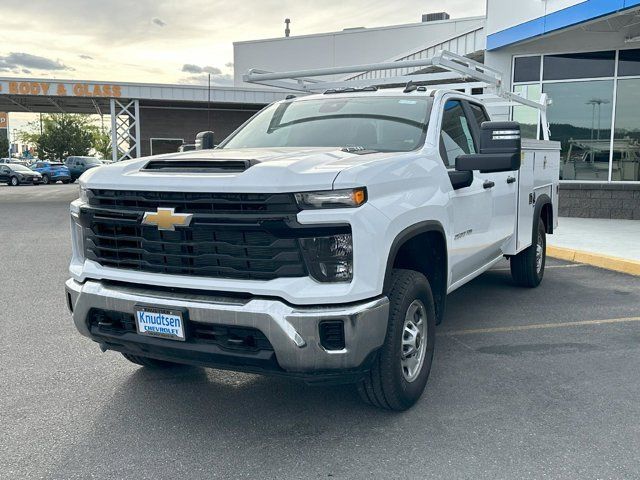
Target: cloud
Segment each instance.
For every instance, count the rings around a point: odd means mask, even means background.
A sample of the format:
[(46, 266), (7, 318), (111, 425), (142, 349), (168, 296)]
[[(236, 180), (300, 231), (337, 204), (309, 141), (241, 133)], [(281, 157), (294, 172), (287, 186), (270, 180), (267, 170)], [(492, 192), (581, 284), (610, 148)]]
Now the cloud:
[[(211, 86), (233, 86), (234, 82), (233, 76), (228, 74), (223, 74), (219, 75), (211, 75)], [(199, 75), (192, 75), (188, 77), (180, 79), (178, 83), (183, 83), (197, 85), (208, 85), (209, 75), (207, 74), (201, 74)]]
[(182, 72), (197, 74), (205, 73), (213, 75), (219, 75), (223, 72), (218, 67), (207, 66), (201, 67), (197, 65), (193, 64), (184, 64), (182, 68)]
[(81, 54), (80, 53), (79, 57), (86, 60), (93, 60), (93, 57), (89, 55)]
[(22, 73), (27, 74), (31, 74), (32, 72), (31, 70), (24, 68), (22, 69)]
[(234, 63), (232, 62), (227, 62), (225, 65), (225, 67), (229, 68), (233, 68), (234, 67)]
[(9, 70), (17, 69), (21, 67), (39, 70), (74, 70), (70, 67), (69, 67), (58, 60), (54, 60), (44, 57), (21, 52), (12, 52), (5, 56), (0, 56), (0, 69)]
[(153, 24), (159, 27), (164, 27), (168, 24), (166, 22), (161, 19), (157, 17), (153, 17), (151, 21)]

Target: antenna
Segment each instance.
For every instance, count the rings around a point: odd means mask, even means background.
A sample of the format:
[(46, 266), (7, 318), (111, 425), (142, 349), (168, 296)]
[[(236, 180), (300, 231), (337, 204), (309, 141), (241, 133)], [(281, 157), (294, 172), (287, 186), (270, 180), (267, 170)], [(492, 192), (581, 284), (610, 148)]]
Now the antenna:
[(289, 37), (290, 35), (290, 26), (291, 20), (288, 18), (286, 18), (285, 21), (285, 37)]

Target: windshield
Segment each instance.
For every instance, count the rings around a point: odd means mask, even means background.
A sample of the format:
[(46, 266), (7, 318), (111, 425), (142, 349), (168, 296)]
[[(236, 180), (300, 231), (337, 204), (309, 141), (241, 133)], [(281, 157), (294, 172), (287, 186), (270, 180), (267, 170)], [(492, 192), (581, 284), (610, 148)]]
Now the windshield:
[(327, 96), (327, 98), (287, 102), (271, 105), (258, 114), (236, 134), (219, 147), (224, 148), (299, 147), (355, 147), (384, 152), (399, 152), (415, 150), (423, 143), (427, 125), (430, 99), (422, 97), (335, 97)]
[(31, 172), (33, 171), (23, 165), (17, 164), (10, 164), (11, 168), (15, 171), (22, 172)]

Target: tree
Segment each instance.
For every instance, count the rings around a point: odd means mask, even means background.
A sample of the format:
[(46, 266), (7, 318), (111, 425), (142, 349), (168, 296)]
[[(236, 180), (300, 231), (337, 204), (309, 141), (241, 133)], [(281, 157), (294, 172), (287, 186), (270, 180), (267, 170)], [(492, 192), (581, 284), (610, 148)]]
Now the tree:
[(20, 139), (26, 143), (35, 144), (39, 158), (54, 160), (63, 160), (69, 156), (81, 156), (88, 155), (93, 143), (93, 132), (96, 128), (91, 125), (88, 117), (75, 114), (51, 114), (42, 116), (42, 129), (40, 134), (40, 127), (36, 121), (29, 124), (30, 131), (20, 132)]
[(110, 133), (100, 128), (94, 127), (92, 131), (92, 146), (94, 150), (102, 156), (102, 158), (108, 159), (112, 158), (111, 137)]

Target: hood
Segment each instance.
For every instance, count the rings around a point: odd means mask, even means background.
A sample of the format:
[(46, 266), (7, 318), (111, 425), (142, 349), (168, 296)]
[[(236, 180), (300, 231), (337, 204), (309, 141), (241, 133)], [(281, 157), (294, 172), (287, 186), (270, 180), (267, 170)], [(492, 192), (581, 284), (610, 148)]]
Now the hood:
[(292, 192), (331, 189), (336, 176), (343, 170), (366, 163), (374, 162), (394, 157), (398, 153), (353, 153), (334, 148), (262, 148), (258, 149), (235, 149), (203, 150), (149, 157), (116, 163), (87, 171), (82, 177), (81, 184), (89, 188), (119, 189), (201, 191), (232, 192)]

